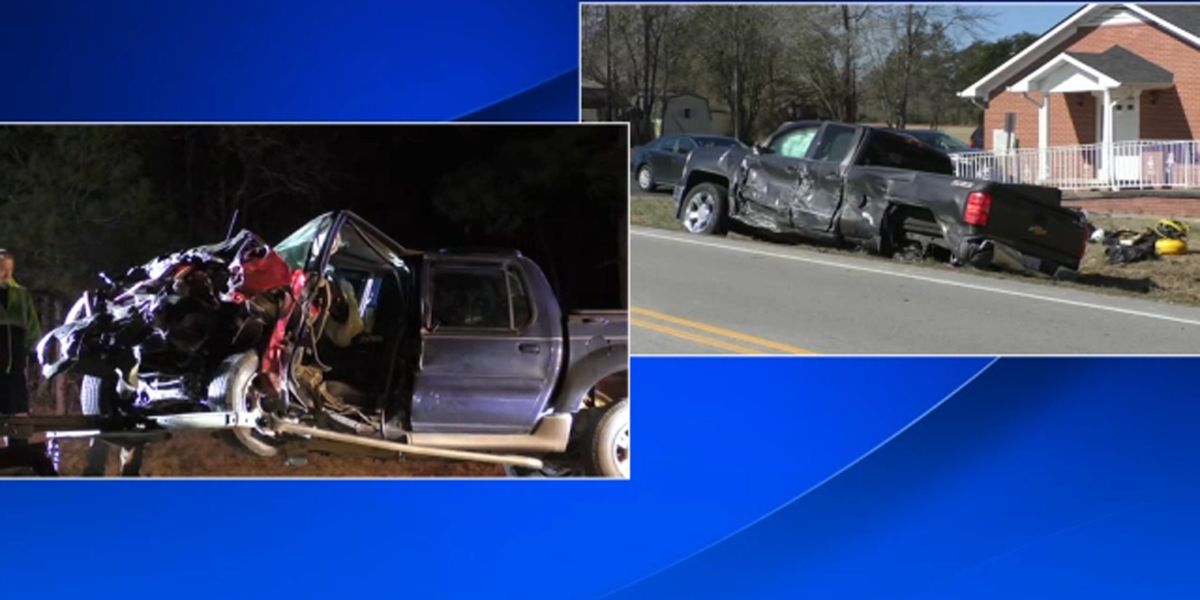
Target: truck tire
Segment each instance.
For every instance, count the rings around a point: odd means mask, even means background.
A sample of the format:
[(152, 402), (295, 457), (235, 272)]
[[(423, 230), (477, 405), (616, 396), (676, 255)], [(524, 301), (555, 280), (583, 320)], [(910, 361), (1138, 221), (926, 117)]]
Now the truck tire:
[(726, 231), (726, 213), (728, 202), (728, 190), (726, 186), (708, 182), (697, 185), (689, 190), (684, 199), (680, 219), (684, 228), (691, 233), (711, 235), (724, 235)]
[(630, 475), (629, 449), (630, 433), (630, 404), (627, 398), (606, 408), (585, 439), (583, 462), (585, 473), (590, 476), (623, 478), (628, 479)]
[(636, 179), (639, 189), (646, 192), (653, 192), (656, 188), (652, 167), (648, 164), (641, 164), (636, 171)]
[[(259, 360), (256, 352), (251, 351), (232, 355), (222, 362), (215, 377), (208, 386), (208, 404), (221, 406), (240, 415), (247, 413), (255, 413), (261, 410), (254, 398), (253, 381), (258, 371)], [(275, 456), (279, 450), (274, 440), (257, 431), (254, 427), (247, 426), (219, 432), (219, 436), (236, 449), (264, 457)]]

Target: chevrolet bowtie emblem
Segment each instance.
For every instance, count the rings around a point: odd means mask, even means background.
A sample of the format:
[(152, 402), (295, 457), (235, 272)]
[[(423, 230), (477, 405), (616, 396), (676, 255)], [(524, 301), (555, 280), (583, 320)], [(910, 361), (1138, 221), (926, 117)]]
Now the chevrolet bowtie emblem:
[(1030, 227), (1029, 227), (1028, 231), (1034, 235), (1039, 236), (1043, 236), (1048, 233), (1046, 229), (1039, 225), (1035, 225)]

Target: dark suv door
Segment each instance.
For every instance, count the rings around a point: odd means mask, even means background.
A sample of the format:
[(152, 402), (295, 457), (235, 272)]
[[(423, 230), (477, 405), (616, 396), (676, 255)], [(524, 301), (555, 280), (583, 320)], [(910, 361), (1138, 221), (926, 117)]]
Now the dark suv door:
[(674, 158), (674, 150), (679, 136), (669, 135), (660, 138), (651, 144), (647, 152), (646, 160), (650, 164), (655, 184), (667, 182), (666, 175), (671, 171)]
[(680, 179), (686, 159), (689, 153), (697, 147), (696, 143), (691, 137), (681, 136), (676, 139), (671, 152), (664, 162), (665, 165), (658, 178), (661, 183), (674, 185)]
[(411, 419), (414, 432), (524, 433), (531, 430), (540, 411), (547, 405), (561, 362), (562, 349), (561, 326), (556, 306), (539, 305), (533, 299), (551, 291), (538, 270), (523, 267), (525, 258), (491, 260), (441, 258), (429, 260), (424, 279), (425, 320), (420, 361), (413, 392)]

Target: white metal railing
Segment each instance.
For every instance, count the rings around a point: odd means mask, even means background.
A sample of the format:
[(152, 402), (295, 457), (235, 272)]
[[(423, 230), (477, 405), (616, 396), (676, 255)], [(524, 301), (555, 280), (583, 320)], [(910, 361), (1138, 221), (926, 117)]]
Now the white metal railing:
[(1112, 143), (1107, 157), (1104, 144), (1089, 144), (1074, 146), (1025, 149), (956, 154), (951, 156), (957, 177), (1003, 182), (1044, 185), (1066, 190), (1159, 188), (1172, 189), (1200, 187), (1200, 140), (1135, 140)]

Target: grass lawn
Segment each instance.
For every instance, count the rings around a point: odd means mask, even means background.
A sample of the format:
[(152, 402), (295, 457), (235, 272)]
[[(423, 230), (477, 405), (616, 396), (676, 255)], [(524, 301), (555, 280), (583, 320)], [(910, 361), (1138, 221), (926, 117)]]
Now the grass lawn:
[[(1111, 265), (1107, 263), (1103, 245), (1090, 243), (1080, 267), (1080, 277), (1078, 282), (1062, 282), (1044, 277), (1007, 272), (975, 270), (979, 275), (1020, 280), (1125, 295), (1172, 303), (1200, 306), (1200, 222), (1192, 222), (1194, 243), (1194, 248), (1189, 255), (1162, 257), (1158, 259), (1123, 265)], [(681, 230), (681, 225), (673, 218), (674, 204), (669, 196), (635, 195), (631, 200), (631, 224), (671, 230)], [(1092, 224), (1107, 230), (1125, 228), (1136, 230), (1151, 226), (1157, 221), (1156, 217), (1124, 217), (1101, 215), (1092, 215)], [(813, 246), (821, 251), (866, 256), (863, 252), (855, 250), (839, 250)], [(932, 261), (923, 261), (915, 264), (944, 269), (947, 265)], [(892, 260), (872, 256), (875, 261), (888, 262)]]

